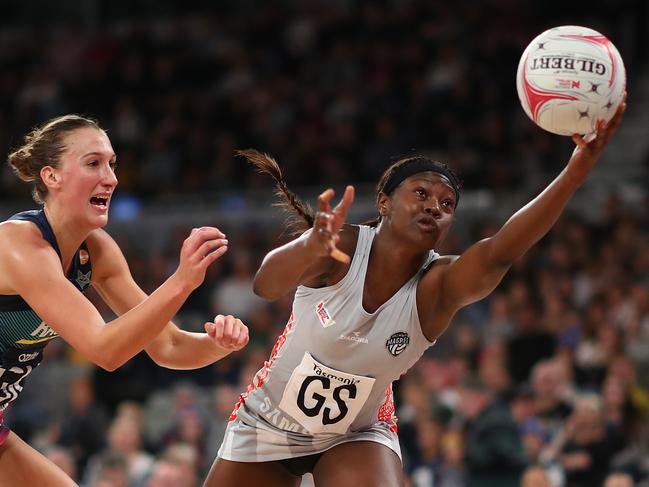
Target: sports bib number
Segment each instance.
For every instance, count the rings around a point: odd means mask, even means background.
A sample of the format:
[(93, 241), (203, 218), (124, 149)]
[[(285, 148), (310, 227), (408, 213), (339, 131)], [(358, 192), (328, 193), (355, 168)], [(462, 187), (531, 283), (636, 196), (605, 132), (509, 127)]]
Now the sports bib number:
[(375, 379), (346, 373), (327, 367), (316, 360), (306, 351), (298, 367), (294, 370), (286, 386), (280, 403), (279, 408), (290, 415), (312, 434), (323, 433), (334, 433), (341, 434), (345, 433), (364, 405), (372, 389)]

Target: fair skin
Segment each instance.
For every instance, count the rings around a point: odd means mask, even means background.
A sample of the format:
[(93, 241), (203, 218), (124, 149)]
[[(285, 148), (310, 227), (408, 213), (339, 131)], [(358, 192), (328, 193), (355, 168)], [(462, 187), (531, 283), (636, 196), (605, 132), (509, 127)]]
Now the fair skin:
[[(549, 231), (574, 193), (584, 181), (620, 124), (626, 105), (624, 101), (609, 125), (599, 124), (596, 138), (587, 143), (579, 136), (573, 136), (576, 147), (565, 169), (534, 199), (514, 214), (495, 235), (475, 243), (459, 256), (443, 256), (435, 260), (419, 281), (417, 289), (417, 308), (423, 333), (431, 341), (437, 339), (446, 329), (458, 310), (485, 297), (495, 289), (512, 264)], [(378, 193), (377, 204), (381, 218), (373, 242), (363, 290), (363, 308), (371, 314), (396, 293), (422, 266), (429, 251), (439, 245), (448, 232), (455, 215), (456, 195), (448, 179), (436, 172), (428, 171), (409, 176), (390, 194)], [(346, 214), (354, 199), (354, 187), (348, 186), (339, 204), (332, 209), (333, 190), (329, 189), (319, 196), (319, 210), (313, 228), (298, 238), (270, 252), (265, 258), (255, 278), (254, 289), (257, 294), (268, 299), (276, 299), (290, 292), (300, 285), (318, 288), (335, 284), (346, 275), (350, 264), (331, 258), (334, 248), (353, 256), (358, 236), (358, 228), (345, 223)], [(361, 446), (359, 442), (340, 445), (326, 451), (316, 465), (314, 475), (317, 486), (388, 486), (401, 485), (401, 467), (398, 458), (386, 447), (377, 443)], [(217, 458), (205, 486), (228, 485), (229, 481), (242, 474), (250, 481), (238, 485), (254, 485), (268, 471), (277, 473), (277, 465), (272, 462), (254, 464), (255, 470), (246, 470), (250, 464), (243, 465)], [(367, 465), (377, 459), (390, 463), (389, 467), (378, 480), (369, 467), (342, 474), (334, 469), (321, 469), (321, 464), (344, 465)], [(287, 480), (278, 479), (272, 486), (294, 485)]]
[[(227, 241), (222, 231), (212, 227), (195, 228), (183, 243), (178, 269), (148, 297), (133, 280), (122, 252), (114, 241), (102, 228), (107, 222), (110, 200), (117, 184), (114, 168), (116, 156), (105, 132), (92, 128), (80, 128), (63, 136), (65, 146), (58, 168), (47, 166), (41, 169), (40, 175), (48, 191), (44, 207), (61, 252), (60, 258), (33, 222), (9, 221), (0, 224), (0, 241), (13, 243), (0, 246), (0, 294), (21, 296), (44, 322), (61, 337), (95, 364), (112, 371), (144, 349), (156, 363), (169, 368), (188, 369), (203, 367), (243, 347), (248, 341), (248, 328), (232, 316), (218, 316), (204, 325), (207, 333), (190, 333), (179, 329), (170, 321), (193, 290), (201, 284), (210, 265), (227, 251)], [(52, 473), (51, 463), (11, 433), (0, 450), (0, 485), (75, 485), (60, 479), (63, 473)], [(91, 284), (119, 317), (107, 324), (97, 310), (65, 277), (77, 250), (83, 241), (87, 242), (92, 265)]]

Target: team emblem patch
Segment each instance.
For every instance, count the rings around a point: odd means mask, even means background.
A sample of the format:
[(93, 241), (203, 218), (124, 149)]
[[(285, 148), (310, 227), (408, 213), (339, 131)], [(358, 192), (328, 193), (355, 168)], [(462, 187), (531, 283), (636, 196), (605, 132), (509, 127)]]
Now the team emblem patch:
[(409, 335), (405, 332), (395, 332), (386, 342), (386, 347), (391, 354), (396, 357), (398, 355), (403, 352), (408, 345), (410, 340)]
[(88, 262), (89, 258), (89, 253), (84, 249), (80, 249), (79, 252), (79, 261), (81, 265), (85, 265)]
[(86, 286), (90, 284), (91, 276), (91, 272), (93, 271), (89, 271), (85, 274), (80, 271), (77, 271), (77, 274), (76, 281), (82, 290), (85, 289)]
[(320, 302), (316, 307), (316, 312), (319, 319), (323, 327), (326, 328), (335, 324), (335, 321), (331, 317), (324, 305), (324, 302)]

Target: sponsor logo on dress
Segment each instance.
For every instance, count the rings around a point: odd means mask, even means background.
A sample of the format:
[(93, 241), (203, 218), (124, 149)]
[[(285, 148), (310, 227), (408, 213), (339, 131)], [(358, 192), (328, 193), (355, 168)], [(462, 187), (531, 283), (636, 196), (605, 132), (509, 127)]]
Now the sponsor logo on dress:
[(34, 339), (21, 339), (16, 341), (15, 344), (28, 345), (35, 344), (54, 339), (59, 335), (42, 321), (39, 326), (29, 334)]
[(367, 338), (363, 337), (360, 336), (360, 332), (353, 331), (351, 335), (345, 335), (341, 334), (338, 338), (340, 340), (344, 340), (353, 342), (360, 343), (368, 344), (369, 342)]
[(326, 328), (335, 324), (335, 321), (331, 317), (324, 305), (324, 302), (320, 302), (316, 307), (316, 312), (319, 319), (322, 325), (322, 326)]
[(395, 332), (386, 342), (386, 348), (393, 356), (397, 356), (405, 350), (409, 343), (410, 339), (406, 332)]
[(39, 352), (31, 353), (24, 353), (19, 355), (18, 357), (18, 361), (21, 362), (25, 362), (35, 358), (39, 355), (40, 351)]

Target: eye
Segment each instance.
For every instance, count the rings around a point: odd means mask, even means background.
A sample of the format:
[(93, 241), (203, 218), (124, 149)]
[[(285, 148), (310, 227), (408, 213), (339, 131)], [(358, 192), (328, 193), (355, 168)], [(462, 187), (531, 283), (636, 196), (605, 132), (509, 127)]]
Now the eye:
[(442, 201), (442, 205), (445, 207), (449, 208), (453, 208), (454, 206), (454, 201), (449, 199), (446, 199)]
[(88, 165), (94, 167), (99, 165), (99, 161), (97, 160), (92, 160), (88, 162)]
[(425, 199), (427, 195), (426, 191), (422, 188), (417, 188), (416, 187), (415, 192), (420, 199)]
[(117, 162), (115, 161), (111, 161), (109, 164), (113, 172), (115, 172), (118, 166)]

